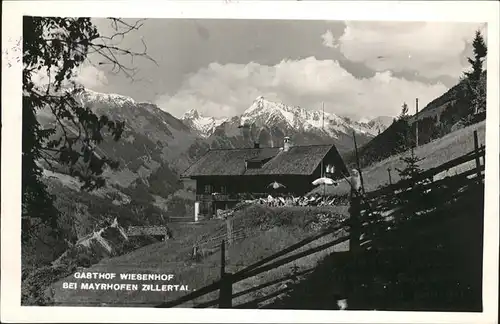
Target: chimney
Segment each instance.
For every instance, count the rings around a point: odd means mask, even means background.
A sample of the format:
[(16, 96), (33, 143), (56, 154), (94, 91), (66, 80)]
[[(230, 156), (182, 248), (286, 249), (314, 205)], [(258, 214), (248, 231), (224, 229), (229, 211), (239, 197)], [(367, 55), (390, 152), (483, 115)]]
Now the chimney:
[(254, 148), (260, 148), (260, 146), (259, 142), (254, 142)]
[(285, 138), (284, 136), (284, 144), (283, 151), (288, 152), (291, 146), (290, 140), (290, 137), (286, 136)]

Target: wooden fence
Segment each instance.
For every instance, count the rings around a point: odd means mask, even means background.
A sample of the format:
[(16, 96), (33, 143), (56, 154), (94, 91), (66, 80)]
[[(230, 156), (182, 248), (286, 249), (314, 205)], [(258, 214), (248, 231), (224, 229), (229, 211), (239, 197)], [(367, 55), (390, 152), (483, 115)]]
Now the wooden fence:
[[(388, 231), (388, 224), (400, 223), (412, 218), (425, 217), (425, 209), (438, 210), (451, 204), (462, 195), (463, 188), (478, 182), (482, 183), (484, 176), (484, 165), (485, 147), (478, 144), (477, 133), (474, 132), (475, 150), (432, 169), (427, 170), (408, 180), (402, 180), (387, 187), (358, 196), (354, 195), (351, 199), (350, 218), (288, 247), (234, 273), (228, 272), (226, 268), (226, 245), (234, 242), (238, 235), (232, 232), (233, 237), (229, 239), (223, 235), (213, 237), (213, 241), (222, 240), (215, 246), (220, 248), (221, 258), (221, 272), (219, 280), (179, 298), (156, 306), (158, 308), (168, 308), (178, 306), (219, 290), (219, 298), (196, 305), (195, 308), (203, 308), (217, 306), (221, 308), (244, 308), (256, 305), (290, 291), (292, 287), (281, 288), (272, 293), (254, 300), (237, 305), (233, 305), (233, 299), (310, 273), (314, 267), (279, 278), (242, 291), (234, 292), (233, 288), (236, 283), (272, 270), (318, 252), (322, 251), (349, 240), (350, 251), (362, 248), (368, 245), (370, 241)], [(442, 172), (471, 161), (476, 161), (475, 168), (434, 182), (434, 176)], [(347, 229), (349, 233), (335, 237), (328, 242), (299, 252), (291, 253), (328, 235), (334, 234)], [(444, 213), (441, 218), (454, 216)]]
[(222, 244), (226, 243), (230, 245), (242, 240), (247, 237), (243, 227), (233, 231), (232, 224), (232, 219), (226, 219), (226, 228), (222, 228), (214, 235), (208, 238), (201, 240), (197, 242), (193, 245), (193, 252), (192, 254), (194, 258), (203, 257), (209, 254), (212, 254), (212, 250), (213, 251), (221, 249)]
[(177, 217), (169, 216), (168, 219), (168, 223), (195, 223), (194, 218), (194, 216)]

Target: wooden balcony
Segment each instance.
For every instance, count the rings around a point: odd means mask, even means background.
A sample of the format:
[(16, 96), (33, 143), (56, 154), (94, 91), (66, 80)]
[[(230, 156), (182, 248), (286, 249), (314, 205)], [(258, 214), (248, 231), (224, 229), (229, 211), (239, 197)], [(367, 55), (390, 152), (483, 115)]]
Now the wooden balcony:
[(234, 201), (238, 200), (238, 197), (234, 195), (224, 194), (197, 194), (196, 196), (196, 200), (199, 201)]

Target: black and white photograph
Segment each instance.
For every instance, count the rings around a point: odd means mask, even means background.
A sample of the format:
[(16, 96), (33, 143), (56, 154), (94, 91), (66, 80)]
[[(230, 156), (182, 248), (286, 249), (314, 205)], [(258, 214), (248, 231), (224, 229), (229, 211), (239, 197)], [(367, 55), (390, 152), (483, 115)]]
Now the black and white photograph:
[[(492, 201), (497, 214), (487, 213), (485, 188), (498, 185), (498, 169), (488, 171), (487, 159), (498, 159), (498, 126), (486, 120), (498, 116), (498, 49), (488, 19), (464, 21), (360, 19), (224, 18), (159, 17), (100, 14), (94, 16), (22, 14), (22, 36), (2, 45), (2, 71), (20, 65), (17, 89), (21, 98), (1, 110), (19, 110), (19, 180), (5, 168), (8, 142), (15, 141), (5, 129), (8, 121), (2, 117), (2, 256), (15, 232), (4, 227), (4, 217), (17, 224), (16, 244), (20, 244), (19, 284), (20, 307), (85, 309), (114, 308), (169, 309), (173, 308), (290, 311), (333, 311), (333, 315), (361, 311), (465, 313), (485, 313), (485, 286), (493, 282), (497, 299), (498, 279), (485, 275), (488, 219), (498, 217), (498, 190)], [(19, 188), (19, 215), (4, 212), (8, 192)], [(493, 89), (497, 106), (488, 104)], [(14, 298), (2, 290), (2, 300)], [(490, 59), (497, 70), (488, 71)], [(4, 182), (19, 181), (13, 188)], [(238, 6), (222, 0), (224, 6)]]

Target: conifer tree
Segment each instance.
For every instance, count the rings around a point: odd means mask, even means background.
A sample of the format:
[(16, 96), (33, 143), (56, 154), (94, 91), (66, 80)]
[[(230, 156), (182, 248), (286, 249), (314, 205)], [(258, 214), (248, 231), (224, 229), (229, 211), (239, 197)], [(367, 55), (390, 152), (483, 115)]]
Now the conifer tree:
[(477, 30), (472, 44), (473, 46), (473, 57), (469, 57), (468, 61), (471, 65), (471, 70), (464, 72), (463, 78), (464, 90), (465, 94), (464, 99), (464, 103), (468, 108), (464, 120), (466, 124), (469, 123), (473, 115), (486, 109), (486, 77), (484, 72), (483, 74), (483, 64), (487, 54), (487, 47), (481, 32)]
[(473, 46), (473, 51), (474, 57), (472, 58), (468, 57), (468, 61), (471, 65), (472, 69), (471, 71), (464, 72), (464, 76), (468, 78), (470, 81), (477, 82), (480, 80), (483, 69), (483, 62), (486, 57), (487, 53), (487, 48), (483, 37), (480, 31), (478, 29), (475, 34), (475, 37), (472, 44)]
[(409, 118), (408, 117), (408, 110), (409, 110), (408, 106), (405, 101), (402, 106), (402, 109), (400, 114), (398, 118), (400, 120)]
[(422, 172), (422, 170), (419, 166), (419, 162), (420, 162), (425, 159), (424, 158), (420, 158), (414, 154), (414, 150), (413, 146), (410, 150), (410, 154), (411, 155), (407, 156), (400, 157), (400, 160), (405, 163), (405, 168), (403, 169), (396, 168), (400, 177), (404, 180), (411, 179), (418, 175), (418, 174)]

